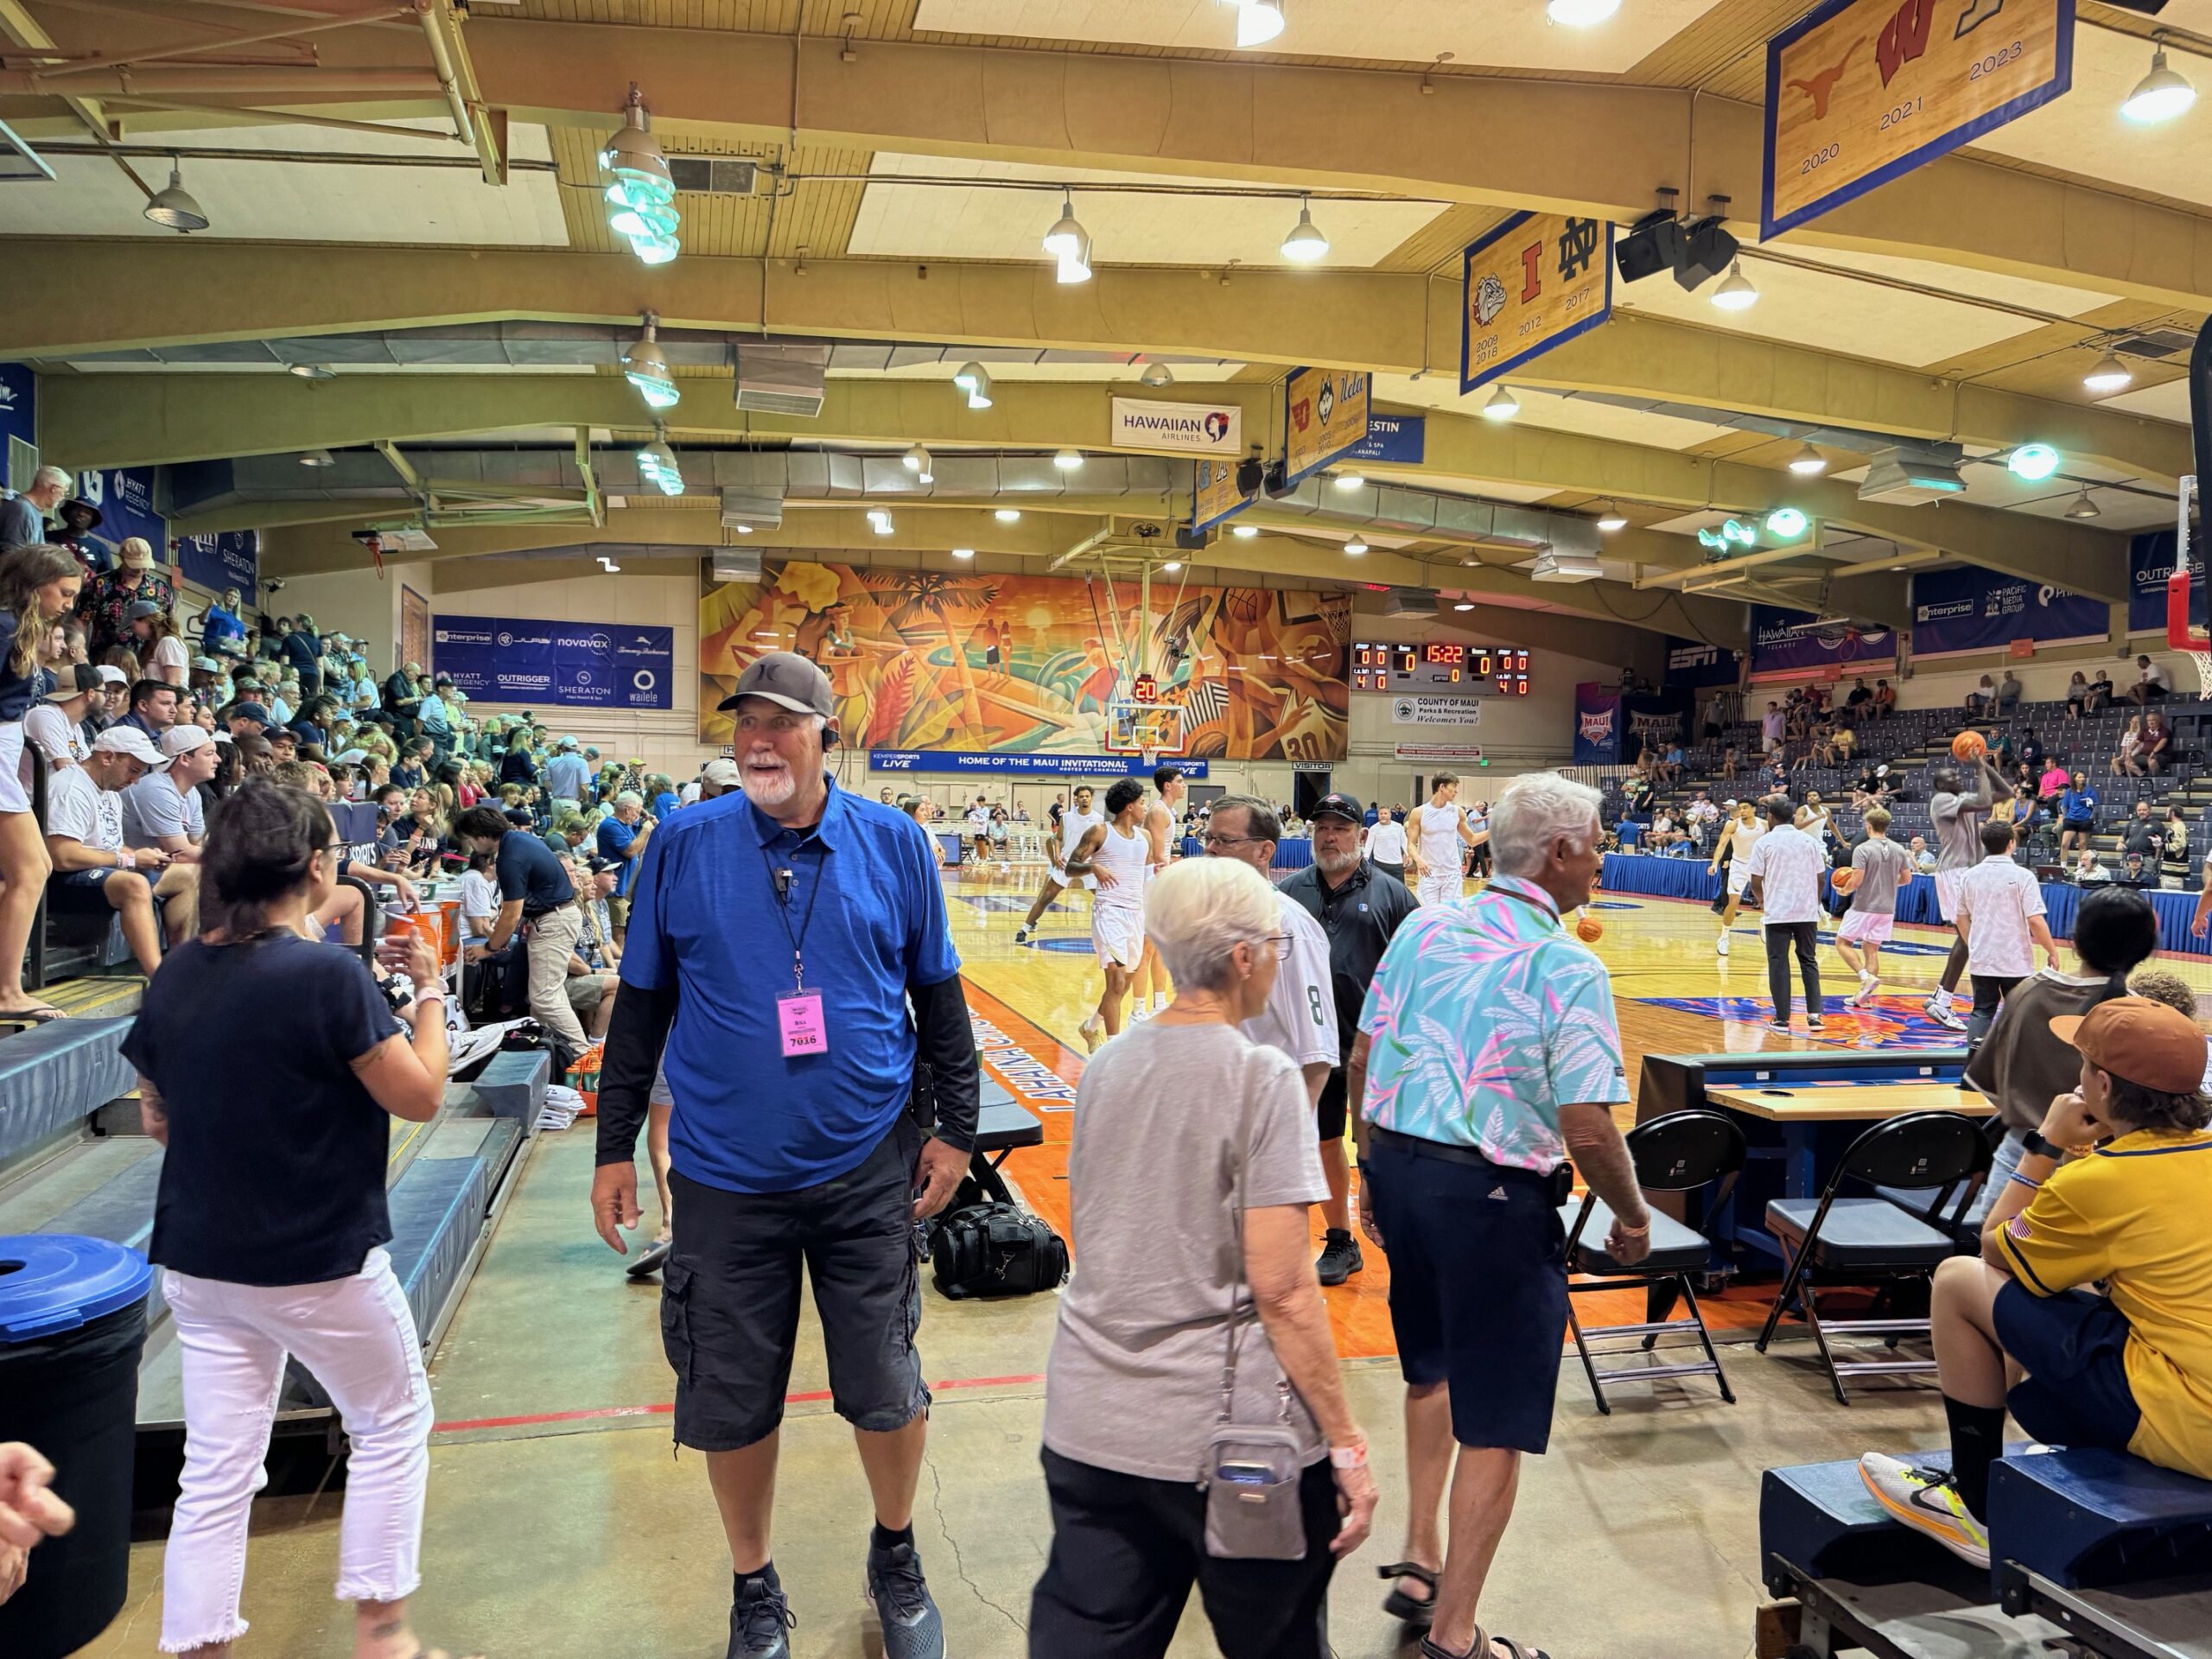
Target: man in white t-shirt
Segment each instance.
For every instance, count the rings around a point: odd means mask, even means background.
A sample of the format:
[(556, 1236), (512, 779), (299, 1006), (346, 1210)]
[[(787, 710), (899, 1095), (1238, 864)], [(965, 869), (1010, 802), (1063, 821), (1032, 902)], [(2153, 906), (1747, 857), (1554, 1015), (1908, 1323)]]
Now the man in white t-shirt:
[(1377, 810), (1376, 822), (1364, 832), (1363, 855), (1395, 880), (1403, 882), (1408, 837), (1404, 825), (1395, 822), (1389, 808), (1382, 807)]
[(151, 976), (162, 961), (161, 932), (156, 923), (154, 904), (159, 900), (171, 939), (190, 938), (195, 930), (198, 890), (196, 867), (175, 862), (161, 849), (132, 849), (124, 842), (121, 791), (169, 763), (137, 728), (119, 724), (99, 734), (83, 764), (54, 772), (48, 779), (46, 840), (53, 870), (48, 895), (57, 908), (81, 910), (93, 903), (118, 914), (126, 941), (143, 970)]
[(196, 725), (179, 725), (164, 733), (159, 747), (168, 765), (148, 773), (122, 791), (125, 842), (133, 849), (157, 849), (170, 855), (173, 862), (198, 863), (207, 830), (198, 785), (213, 778), (219, 758), (213, 736)]
[(2012, 857), (2016, 832), (2010, 822), (1990, 822), (1980, 830), (1983, 860), (1966, 874), (1959, 887), (1956, 925), (1968, 952), (1968, 968), (1975, 1000), (1967, 1031), (1969, 1046), (1978, 1046), (1996, 1018), (2005, 995), (2035, 971), (2033, 948), (2041, 947), (2048, 964), (2056, 969), (2058, 956), (2046, 918), (2040, 886), (2031, 872)]
[(1777, 703), (1770, 702), (1762, 720), (1762, 749), (1770, 755), (1779, 753), (1783, 745), (1787, 719)]
[(2171, 694), (2171, 682), (2165, 670), (2146, 655), (2141, 655), (2137, 658), (2138, 679), (2126, 693), (2127, 700), (2139, 706), (2153, 701), (2162, 701)]
[(55, 671), (60, 682), (45, 700), (30, 709), (23, 717), (24, 737), (46, 766), (52, 770), (81, 764), (90, 752), (92, 740), (80, 724), (96, 699), (104, 701), (103, 683), (99, 669), (86, 664), (64, 664)]
[(1058, 837), (1048, 833), (1045, 843), (1051, 868), (1043, 886), (1014, 935), (1015, 944), (1026, 944), (1047, 907), (1069, 887), (1094, 887), (1094, 878), (1082, 877), (1063, 880), (1066, 859), (1089, 830), (1103, 821), (1103, 816), (1093, 808), (1093, 789), (1086, 785), (1075, 789), (1073, 808), (1061, 812)]
[(1803, 983), (1808, 1029), (1816, 1033), (1824, 1028), (1817, 952), (1820, 881), (1827, 861), (1819, 841), (1792, 823), (1795, 809), (1786, 795), (1773, 795), (1761, 803), (1768, 825), (1753, 848), (1745, 870), (1751, 894), (1762, 909), (1770, 993), (1775, 1007), (1771, 1028), (1786, 1034), (1790, 1031), (1790, 982), (1789, 957), (1794, 948)]

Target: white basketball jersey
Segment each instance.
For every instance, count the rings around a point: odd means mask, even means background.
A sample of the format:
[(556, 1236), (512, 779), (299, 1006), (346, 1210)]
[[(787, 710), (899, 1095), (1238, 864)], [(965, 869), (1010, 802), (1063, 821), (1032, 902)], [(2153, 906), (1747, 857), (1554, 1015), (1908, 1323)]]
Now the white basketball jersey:
[(1091, 860), (1094, 868), (1113, 875), (1113, 884), (1099, 884), (1096, 902), (1097, 907), (1141, 908), (1149, 873), (1150, 842), (1141, 830), (1128, 835), (1122, 834), (1110, 823), (1106, 825), (1103, 840)]
[(1456, 868), (1460, 862), (1459, 827), (1462, 820), (1455, 805), (1430, 803), (1419, 809), (1420, 819), (1418, 838), (1419, 857), (1422, 867), (1428, 868)]

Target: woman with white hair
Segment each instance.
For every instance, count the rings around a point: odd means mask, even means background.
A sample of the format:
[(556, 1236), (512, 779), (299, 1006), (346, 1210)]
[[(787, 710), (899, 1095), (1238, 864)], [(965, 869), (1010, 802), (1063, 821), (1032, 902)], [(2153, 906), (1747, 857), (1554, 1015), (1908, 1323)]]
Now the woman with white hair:
[[(1043, 1459), (1055, 1529), (1051, 1556), (1033, 1595), (1029, 1652), (1054, 1659), (1164, 1655), (1194, 1580), (1228, 1659), (1322, 1659), (1328, 1652), (1325, 1600), (1334, 1563), (1366, 1538), (1376, 1498), (1363, 1435), (1347, 1404), (1309, 1243), (1309, 1206), (1327, 1197), (1299, 1068), (1286, 1054), (1252, 1044), (1237, 1027), (1265, 1007), (1284, 944), (1277, 893), (1249, 865), (1220, 858), (1184, 860), (1154, 879), (1147, 893), (1147, 927), (1177, 986), (1171, 1006), (1127, 1032), (1088, 1064), (1078, 1090), (1069, 1162), (1077, 1272), (1062, 1303), (1048, 1370)], [(1207, 1489), (1216, 1509), (1252, 1513), (1236, 1497), (1270, 1491), (1283, 1532), (1267, 1547), (1222, 1551)], [(1281, 1439), (1277, 1466), (1224, 1449), (1224, 1437), (1247, 1430)]]

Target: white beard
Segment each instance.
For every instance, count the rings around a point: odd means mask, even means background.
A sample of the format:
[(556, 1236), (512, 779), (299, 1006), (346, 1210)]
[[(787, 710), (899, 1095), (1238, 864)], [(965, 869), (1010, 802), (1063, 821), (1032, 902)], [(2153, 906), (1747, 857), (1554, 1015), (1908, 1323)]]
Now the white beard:
[(757, 807), (764, 810), (781, 805), (789, 800), (797, 789), (797, 773), (788, 767), (778, 773), (760, 774), (748, 766), (741, 769), (741, 785), (750, 801)]

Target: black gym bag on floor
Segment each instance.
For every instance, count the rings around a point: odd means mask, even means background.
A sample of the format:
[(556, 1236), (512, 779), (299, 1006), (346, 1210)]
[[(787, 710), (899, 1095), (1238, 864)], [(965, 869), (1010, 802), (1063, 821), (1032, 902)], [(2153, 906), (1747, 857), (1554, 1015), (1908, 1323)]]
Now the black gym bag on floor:
[(1010, 1204), (984, 1203), (950, 1211), (931, 1226), (930, 1249), (936, 1287), (949, 1299), (1020, 1295), (1058, 1288), (1068, 1277), (1069, 1260), (1065, 1243), (1045, 1221)]

